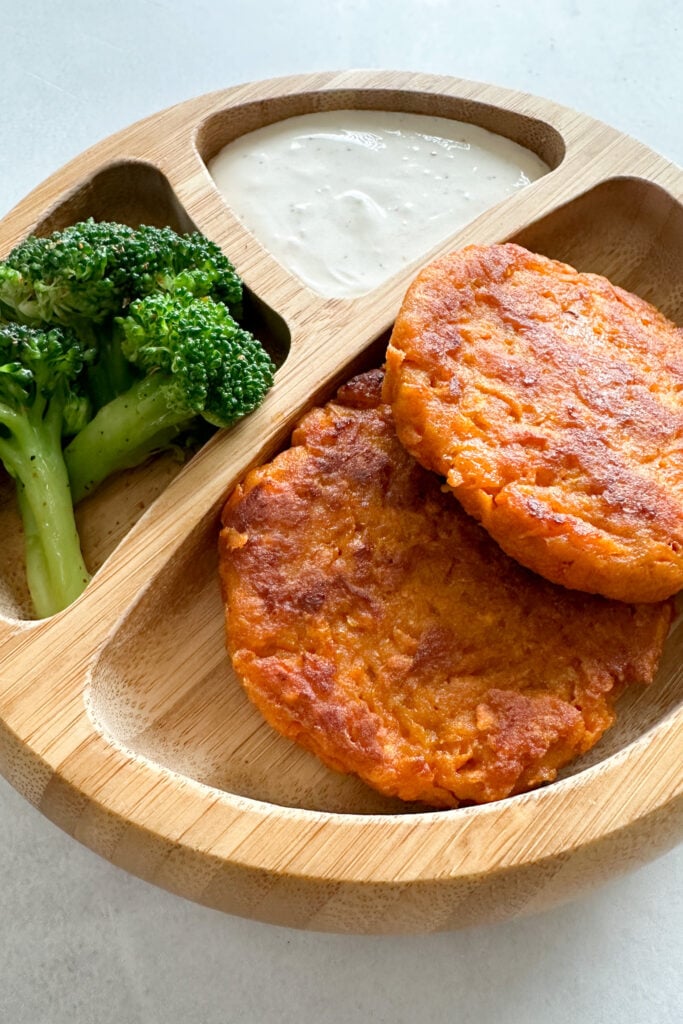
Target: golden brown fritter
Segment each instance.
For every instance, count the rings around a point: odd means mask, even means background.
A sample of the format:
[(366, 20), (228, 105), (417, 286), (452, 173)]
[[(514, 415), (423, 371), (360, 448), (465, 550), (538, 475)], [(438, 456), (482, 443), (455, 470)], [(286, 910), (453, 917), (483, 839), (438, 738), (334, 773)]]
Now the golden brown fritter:
[(220, 570), (226, 609), (227, 640), (234, 667), (249, 696), (273, 727), (318, 755), (330, 768), (355, 773), (382, 793), (443, 808), (462, 801), (491, 801), (553, 779), (558, 768), (592, 746), (613, 720), (612, 703), (627, 683), (652, 681), (671, 618), (670, 604), (632, 606), (556, 587), (513, 562), (441, 486), (437, 476), (423, 469), (398, 443), (389, 406), (381, 405), (381, 372), (358, 377), (340, 390), (337, 400), (307, 414), (294, 432), (291, 448), (249, 474), (225, 504), (220, 542)]
[(401, 443), (426, 467), (443, 475), (461, 503), (514, 558), (557, 584), (626, 601), (658, 601), (683, 587), (683, 333), (652, 306), (596, 275), (578, 273), (572, 268), (510, 244), (467, 248), (436, 261), (420, 273), (406, 294), (388, 347), (385, 399), (391, 403)]

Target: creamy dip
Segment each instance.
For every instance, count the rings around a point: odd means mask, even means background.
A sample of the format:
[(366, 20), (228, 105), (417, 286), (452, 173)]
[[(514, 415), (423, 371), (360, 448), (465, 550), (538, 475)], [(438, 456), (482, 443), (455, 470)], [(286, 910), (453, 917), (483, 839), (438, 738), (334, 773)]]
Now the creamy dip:
[(293, 117), (248, 133), (226, 146), (209, 164), (209, 170), (228, 205), (274, 257), (317, 293), (325, 297), (353, 297), (367, 293), (494, 204), (548, 172), (548, 167), (533, 153), (510, 140), (476, 126), (438, 117), (366, 110), (335, 110)]

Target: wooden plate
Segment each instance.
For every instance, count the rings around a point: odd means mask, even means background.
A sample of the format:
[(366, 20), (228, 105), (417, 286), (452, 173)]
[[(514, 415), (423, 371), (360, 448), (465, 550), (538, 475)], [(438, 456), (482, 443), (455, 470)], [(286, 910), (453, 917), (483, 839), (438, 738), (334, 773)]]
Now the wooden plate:
[(248, 467), (270, 457), (287, 439), (293, 420), (357, 368), (380, 363), (389, 328), (415, 264), (369, 295), (353, 300), (324, 300), (287, 273), (239, 223), (222, 201), (204, 165), (230, 139), (269, 122), (313, 110), (358, 107), (436, 114), (483, 125), (536, 151), (552, 168), (551, 173), (483, 215), (419, 261), (466, 243), (508, 240), (601, 274), (652, 301), (674, 320), (683, 321), (683, 173), (645, 147), (586, 116), (533, 97), (460, 80), (407, 73), (324, 73), (247, 85), (190, 101), (139, 123), (89, 150), (39, 187), (0, 223), (0, 256), (29, 232), (45, 233), (87, 216), (202, 230), (225, 248), (250, 289), (251, 325), (271, 346), (281, 364), (274, 389), (260, 409), (237, 427), (217, 435), (182, 469), (170, 456), (111, 482), (78, 511), (87, 559), (97, 573), (84, 595), (64, 613), (39, 623), (28, 620), (20, 532), (7, 479), (0, 499), (0, 768), (13, 785), (57, 824), (112, 862), (179, 894), (233, 913), (293, 926), (356, 932), (447, 929), (547, 908), (670, 848), (683, 833), (681, 627), (672, 629), (657, 684), (629, 692), (620, 703), (618, 723), (590, 754), (547, 788), (482, 807), (424, 814), (380, 797), (350, 777), (333, 774), (310, 755), (273, 733), (247, 701), (228, 666), (216, 569), (217, 517), (226, 494)]

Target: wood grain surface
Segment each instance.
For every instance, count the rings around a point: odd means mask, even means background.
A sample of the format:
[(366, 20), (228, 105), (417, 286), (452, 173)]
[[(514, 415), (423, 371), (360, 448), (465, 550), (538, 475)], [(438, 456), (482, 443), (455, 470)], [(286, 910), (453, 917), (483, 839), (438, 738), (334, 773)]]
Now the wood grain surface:
[[(322, 73), (250, 84), (190, 101), (141, 122), (87, 151), (38, 188), (0, 223), (0, 257), (29, 232), (45, 233), (88, 216), (201, 230), (226, 250), (249, 288), (249, 321), (279, 362), (275, 386), (260, 409), (231, 430), (219, 432), (185, 466), (170, 456), (111, 481), (78, 510), (86, 557), (96, 576), (78, 602), (51, 620), (30, 622), (22, 565), (22, 537), (8, 479), (0, 479), (0, 770), (22, 794), (71, 835), (118, 865), (174, 892), (225, 911), (297, 927), (353, 932), (387, 932), (449, 929), (541, 910), (572, 897), (667, 850), (683, 836), (682, 627), (673, 626), (657, 682), (647, 690), (632, 690), (620, 701), (618, 723), (595, 749), (550, 786), (499, 803), (444, 812), (424, 812), (381, 797), (350, 777), (335, 774), (269, 729), (246, 699), (225, 655), (216, 566), (217, 523), (222, 501), (236, 481), (286, 443), (294, 420), (355, 370), (377, 364), (403, 293), (418, 266), (436, 254), (465, 244), (512, 240), (588, 271), (599, 272), (656, 304), (672, 319), (683, 322), (683, 173), (663, 159), (605, 124), (538, 98), (452, 78), (389, 72)], [(353, 300), (321, 299), (284, 270), (225, 206), (204, 164), (228, 141), (263, 124), (308, 111), (352, 108), (393, 109), (440, 115), (483, 125), (538, 152), (552, 172), (475, 220), (373, 293)]]

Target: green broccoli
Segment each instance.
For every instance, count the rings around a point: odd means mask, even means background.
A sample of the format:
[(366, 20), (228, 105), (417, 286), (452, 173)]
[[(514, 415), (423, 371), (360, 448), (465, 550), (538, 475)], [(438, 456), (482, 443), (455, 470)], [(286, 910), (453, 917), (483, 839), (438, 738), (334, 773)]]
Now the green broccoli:
[(132, 380), (130, 367), (112, 340), (111, 329), (112, 317), (122, 311), (127, 289), (127, 278), (122, 266), (125, 246), (134, 236), (134, 229), (118, 223), (98, 223), (91, 219), (44, 237), (31, 236), (17, 246), (0, 266), (0, 312), (10, 319), (33, 326), (60, 325), (74, 330), (87, 348), (97, 354), (88, 367), (88, 378), (92, 399), (97, 406), (129, 386)]
[(68, 477), (62, 451), (62, 436), (82, 427), (89, 418), (88, 401), (80, 391), (78, 382), (84, 359), (83, 347), (76, 335), (59, 327), (45, 331), (14, 323), (0, 325), (0, 460), (16, 482), (18, 502), (24, 525), (27, 579), (36, 614), (40, 617), (52, 615), (67, 606), (82, 592), (89, 578), (82, 556), (74, 516)]
[(33, 326), (60, 325), (78, 329), (93, 323), (100, 323), (110, 315), (120, 312), (125, 285), (125, 277), (121, 267), (124, 245), (135, 235), (132, 228), (117, 223), (99, 223), (89, 220), (43, 238), (31, 236), (14, 248), (0, 268), (0, 312), (5, 318)]
[(143, 375), (128, 390), (105, 405), (65, 448), (65, 457), (75, 502), (91, 491), (110, 474), (141, 462), (200, 416), (215, 426), (226, 427), (257, 407), (273, 382), (274, 364), (259, 342), (239, 326), (223, 304), (181, 292), (174, 294), (158, 293), (132, 303), (126, 316), (117, 320), (123, 354)]
[(128, 299), (133, 300), (158, 292), (187, 292), (196, 297), (208, 296), (226, 305), (236, 320), (241, 316), (242, 284), (233, 266), (217, 245), (199, 233), (179, 235), (169, 228), (141, 226), (127, 242), (123, 253), (122, 268), (127, 284)]
[(117, 223), (97, 222), (90, 218), (44, 238), (31, 236), (17, 246), (0, 266), (0, 316), (34, 326), (57, 325), (71, 327), (94, 354), (88, 369), (88, 387), (96, 409), (129, 388), (136, 377), (120, 349), (119, 335), (113, 329), (113, 318), (124, 313), (129, 303), (152, 293), (183, 291), (198, 297), (208, 295), (228, 306), (235, 317), (241, 315), (242, 285), (232, 265), (217, 245), (198, 233), (179, 235), (170, 229), (145, 226), (136, 229)]
[[(225, 304), (236, 319), (242, 314), (242, 283), (233, 266), (217, 245), (199, 233), (179, 235), (171, 229), (143, 225), (133, 232), (126, 240), (121, 252), (119, 266), (124, 292), (124, 306), (135, 300), (160, 292), (190, 294), (196, 297), (209, 296)], [(120, 335), (114, 330), (90, 374), (92, 392), (98, 408), (117, 395), (126, 392), (135, 379), (130, 366), (120, 349)]]

